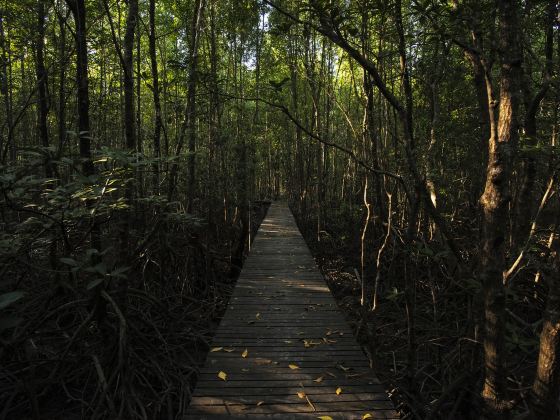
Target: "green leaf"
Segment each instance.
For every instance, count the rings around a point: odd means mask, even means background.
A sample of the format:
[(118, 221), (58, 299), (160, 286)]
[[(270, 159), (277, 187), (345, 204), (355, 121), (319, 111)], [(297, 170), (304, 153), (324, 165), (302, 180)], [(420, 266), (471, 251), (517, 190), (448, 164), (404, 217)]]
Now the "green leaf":
[(77, 261), (71, 258), (64, 257), (59, 260), (64, 264), (69, 265), (74, 267), (78, 266), (78, 265)]
[(103, 278), (98, 278), (98, 279), (91, 281), (87, 286), (87, 290), (90, 290), (94, 288), (103, 282)]
[(84, 271), (93, 273), (97, 273), (103, 275), (103, 276), (107, 274), (107, 268), (103, 262), (101, 262), (92, 267), (87, 267)]
[(124, 267), (119, 267), (112, 271), (109, 275), (109, 276), (116, 277), (126, 277), (122, 274), (131, 269), (131, 267), (127, 266), (122, 266)]
[(25, 295), (25, 293), (21, 291), (17, 291), (13, 292), (7, 293), (0, 295), (0, 309), (3, 309), (20, 299)]

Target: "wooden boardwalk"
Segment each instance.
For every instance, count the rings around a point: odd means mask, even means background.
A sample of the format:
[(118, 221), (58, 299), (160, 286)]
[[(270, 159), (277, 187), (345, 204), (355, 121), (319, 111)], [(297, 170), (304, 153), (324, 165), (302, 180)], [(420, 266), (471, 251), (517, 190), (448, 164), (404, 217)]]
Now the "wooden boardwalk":
[(266, 418), (289, 419), (331, 417), (335, 419), (396, 419), (398, 415), (379, 381), (369, 367), (369, 363), (340, 312), (305, 243), (286, 204), (273, 203), (256, 237), (222, 321), (217, 331), (206, 363), (200, 372), (198, 382), (186, 418), (192, 419), (243, 418), (255, 419)]

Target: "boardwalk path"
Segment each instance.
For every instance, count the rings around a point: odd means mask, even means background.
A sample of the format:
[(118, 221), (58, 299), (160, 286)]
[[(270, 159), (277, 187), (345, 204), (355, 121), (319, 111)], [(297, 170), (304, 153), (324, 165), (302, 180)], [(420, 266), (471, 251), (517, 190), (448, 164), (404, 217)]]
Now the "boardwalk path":
[[(382, 386), (369, 368), (369, 362), (355, 340), (321, 275), (302, 237), (286, 204), (274, 203), (270, 208), (255, 240), (225, 314), (215, 336), (206, 364), (202, 369), (186, 419), (229, 418), (316, 418), (329, 415), (334, 419), (399, 418)], [(217, 376), (221, 372), (226, 373), (225, 381)]]

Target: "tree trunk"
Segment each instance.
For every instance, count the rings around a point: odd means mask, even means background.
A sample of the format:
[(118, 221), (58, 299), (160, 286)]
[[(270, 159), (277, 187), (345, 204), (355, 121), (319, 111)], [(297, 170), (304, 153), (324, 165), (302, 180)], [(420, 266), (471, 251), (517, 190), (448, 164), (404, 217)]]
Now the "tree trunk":
[[(153, 153), (155, 160), (160, 159), (161, 155), (161, 149), (160, 145), (162, 126), (163, 126), (159, 82), (157, 57), (156, 42), (155, 8), (156, 0), (150, 0), (149, 5), (149, 49), (151, 68), (152, 84), (152, 88), (155, 116), (154, 121), (153, 148)], [(160, 172), (159, 161), (157, 161), (152, 165), (153, 175), (154, 192), (159, 195)]]
[[(176, 150), (176, 155), (180, 155), (184, 144), (185, 136), (188, 135), (188, 149), (189, 153), (187, 167), (188, 171), (187, 186), (187, 211), (191, 211), (196, 177), (196, 160), (195, 156), (196, 148), (196, 132), (195, 128), (196, 110), (196, 88), (198, 64), (198, 49), (204, 4), (204, 0), (196, 0), (191, 23), (191, 35), (189, 43), (189, 72), (187, 84), (187, 102), (185, 112), (185, 119), (179, 131)], [(178, 165), (174, 163), (171, 169), (171, 173), (169, 178), (168, 195), (169, 201), (173, 197), (177, 181)]]
[(188, 169), (187, 192), (187, 211), (191, 213), (195, 196), (196, 170), (196, 145), (197, 141), (196, 124), (196, 88), (198, 76), (198, 51), (203, 12), (204, 8), (204, 0), (196, 0), (191, 29), (190, 57), (189, 74), (187, 89), (188, 89), (186, 119), (188, 136)]
[(549, 291), (547, 305), (545, 310), (543, 327), (540, 338), (540, 345), (536, 376), (532, 388), (530, 402), (531, 413), (534, 420), (540, 420), (544, 419), (557, 420), (559, 416), (558, 403), (560, 388), (560, 238), (558, 232), (560, 218), (558, 216), (550, 245), (553, 262), (552, 270), (549, 274)]
[[(38, 91), (38, 129), (41, 144), (45, 149), (49, 147), (48, 120), (48, 100), (47, 96), (48, 80), (48, 75), (45, 66), (44, 56), (45, 34), (45, 24), (46, 14), (44, 0), (38, 0), (37, 5), (37, 28), (36, 51), (36, 72)], [(52, 177), (53, 173), (49, 150), (44, 150), (47, 155), (45, 162), (45, 172), (47, 177)]]
[(89, 110), (89, 92), (88, 87), (89, 83), (88, 74), (88, 55), (86, 33), (86, 15), (85, 0), (66, 0), (74, 18), (76, 27), (75, 31), (77, 60), (76, 66), (77, 70), (77, 74), (76, 78), (77, 82), (78, 116), (79, 140), (80, 155), (82, 159), (82, 170), (85, 176), (93, 175), (95, 171), (91, 154), (91, 140)]
[[(483, 158), (480, 160), (479, 173), (484, 173), (487, 166), (487, 152), (488, 148), (487, 143), (490, 136), (489, 103), (488, 95), (486, 87), (485, 70), (479, 56), (470, 51), (465, 51), (465, 55), (471, 64), (473, 71), (473, 84), (475, 89), (478, 106), (478, 114), (480, 134), (476, 148), (483, 151)], [(473, 180), (473, 185), (472, 189), (475, 197), (472, 201), (476, 201), (482, 192), (483, 186), (483, 181), (482, 177), (478, 176)]]
[[(499, 50), (501, 68), (500, 73), (500, 96), (497, 104), (489, 94), (491, 134), (489, 141), (489, 156), (485, 188), (480, 200), (482, 215), (481, 262), (481, 276), (483, 287), (485, 307), (485, 334), (484, 341), (485, 379), (482, 395), (484, 402), (484, 415), (489, 419), (499, 419), (508, 418), (509, 406), (506, 393), (505, 350), (504, 336), (506, 327), (506, 297), (502, 274), (505, 268), (505, 247), (507, 235), (508, 211), (511, 197), (509, 185), (512, 173), (512, 164), (516, 153), (518, 140), (518, 114), (520, 99), (521, 49), (518, 37), (519, 28), (517, 15), (519, 6), (516, 0), (498, 0)], [(499, 105), (498, 119), (492, 114)]]
[[(75, 22), (76, 64), (77, 101), (79, 140), (80, 155), (82, 162), (82, 172), (86, 177), (90, 177), (96, 174), (91, 152), (91, 139), (89, 109), (89, 90), (88, 67), (88, 57), (86, 31), (86, 15), (85, 0), (65, 0), (73, 16)], [(96, 319), (100, 324), (103, 320), (106, 313), (104, 301), (101, 297), (102, 283), (94, 289), (93, 305), (95, 309)], [(101, 233), (100, 228), (94, 212), (92, 218), (90, 235), (92, 248), (102, 252)], [(93, 266), (100, 261), (99, 256), (95, 255), (91, 258)], [(90, 200), (86, 200), (86, 206), (91, 209), (94, 203)]]
[(10, 89), (10, 80), (8, 68), (8, 62), (11, 60), (9, 56), (9, 49), (7, 43), (4, 26), (5, 17), (3, 9), (0, 9), (0, 47), (2, 56), (1, 57), (1, 69), (0, 92), (2, 94), (4, 102), (4, 111), (6, 114), (7, 140), (5, 145), (0, 142), (0, 154), (3, 162), (5, 162), (8, 154), (12, 163), (16, 158), (16, 147), (13, 135), (12, 104)]
[(66, 141), (66, 88), (66, 68), (67, 64), (66, 53), (66, 24), (68, 16), (67, 11), (64, 15), (61, 7), (58, 14), (58, 22), (60, 34), (60, 44), (58, 49), (59, 55), (58, 59), (61, 64), (59, 72), (58, 101), (58, 135), (57, 158), (61, 156), (65, 141)]
[(126, 148), (130, 151), (135, 151), (137, 144), (137, 137), (135, 119), (134, 90), (133, 56), (134, 52), (134, 40), (138, 11), (138, 0), (129, 0), (125, 34), (123, 45), (124, 54), (123, 55), (124, 61), (123, 65), (124, 79), (124, 120), (125, 130)]

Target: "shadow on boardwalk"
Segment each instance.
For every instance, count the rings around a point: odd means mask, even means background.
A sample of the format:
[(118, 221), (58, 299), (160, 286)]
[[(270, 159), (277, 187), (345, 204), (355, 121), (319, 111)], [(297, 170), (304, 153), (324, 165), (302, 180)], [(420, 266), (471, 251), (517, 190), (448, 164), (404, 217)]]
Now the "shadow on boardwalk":
[(262, 224), (215, 337), (206, 363), (200, 372), (199, 378), (186, 419), (253, 418), (275, 418), (282, 419), (331, 417), (335, 419), (397, 419), (398, 415), (382, 386), (369, 366), (369, 362), (354, 338), (320, 273), (285, 203), (274, 203)]

